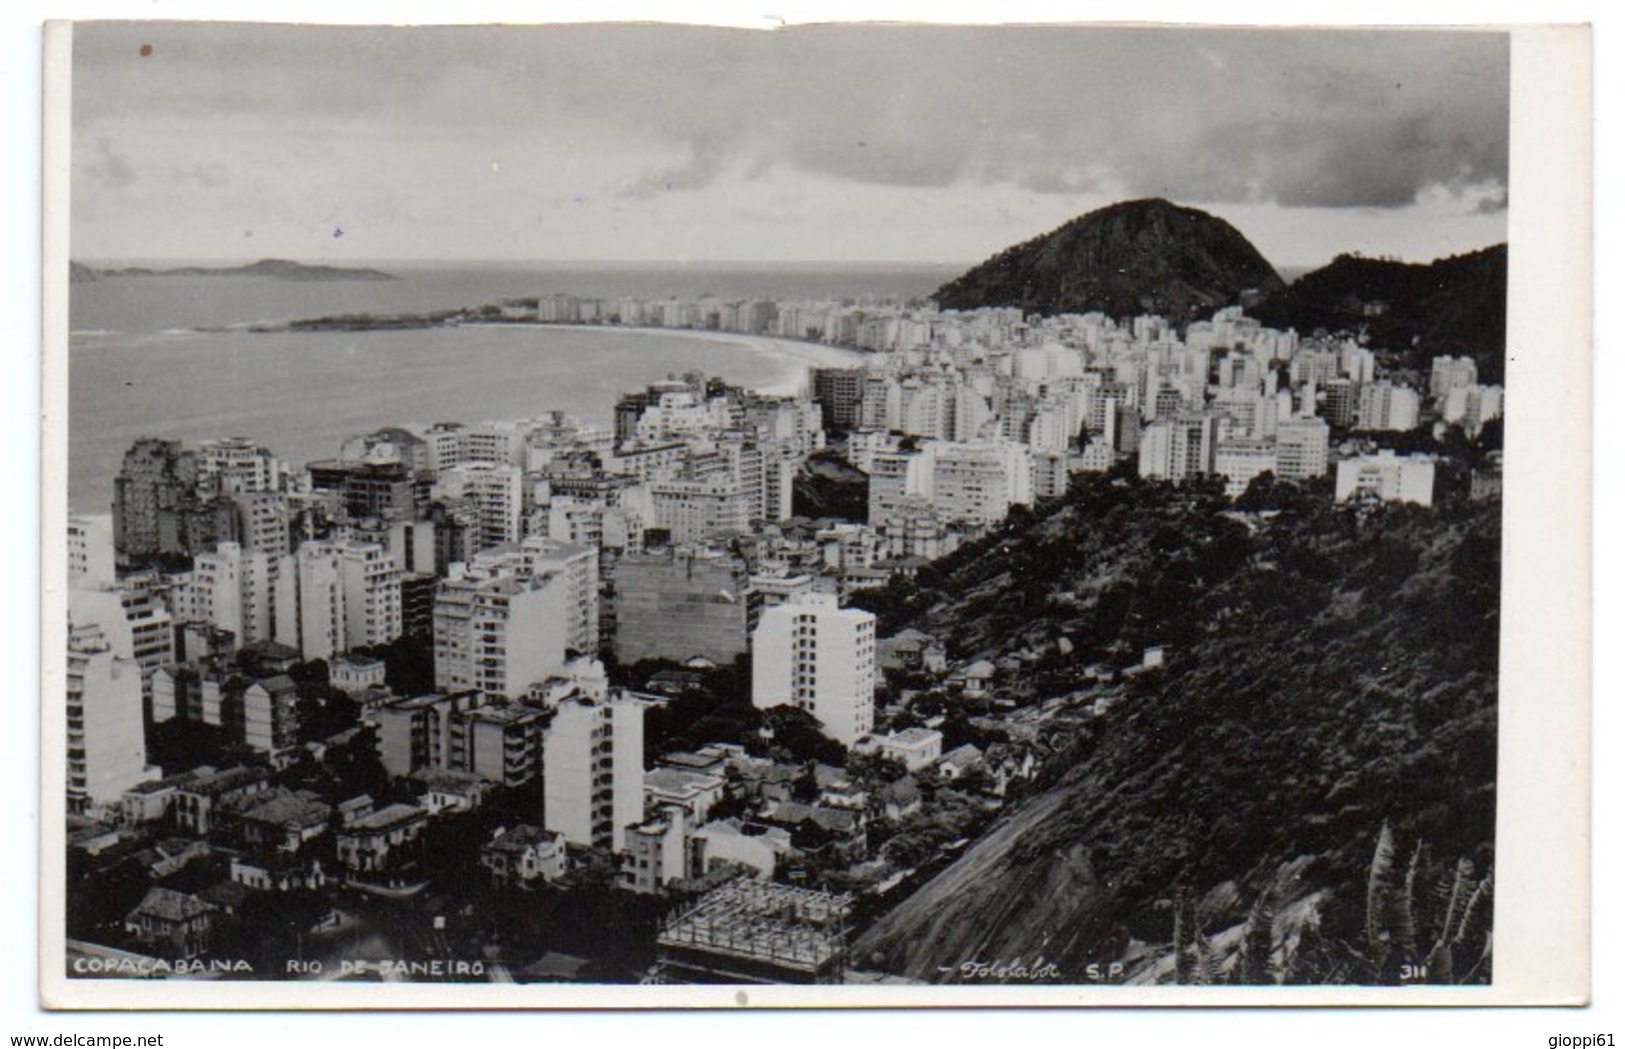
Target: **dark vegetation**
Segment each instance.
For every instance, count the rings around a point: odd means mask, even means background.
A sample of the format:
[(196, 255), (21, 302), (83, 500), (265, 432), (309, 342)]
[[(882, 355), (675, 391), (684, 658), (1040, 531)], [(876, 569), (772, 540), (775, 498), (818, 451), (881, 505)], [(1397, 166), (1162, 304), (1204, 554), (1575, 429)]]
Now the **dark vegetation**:
[(1178, 207), (1161, 198), (1123, 202), (1081, 216), (1046, 234), (1010, 248), (941, 287), (932, 297), (945, 310), (1016, 305), (1028, 313), (1050, 314), (1101, 311), (1116, 318), (1154, 312), (1178, 323), (1211, 313), (1214, 309), (1282, 290), (1283, 280), (1245, 237), (1224, 221), (1199, 210)]
[[(1078, 727), (1029, 800), (1008, 814), (955, 865), (864, 936), (859, 954), (923, 977), (967, 947), (996, 956), (1032, 951), (1046, 931), (1068, 930), (1045, 948), (1080, 965), (1124, 950), (1131, 940), (1166, 942), (1173, 894), (1219, 895), (1201, 917), (1210, 931), (1241, 924), (1283, 864), (1296, 863), (1294, 879), (1271, 906), (1288, 907), (1318, 892), (1311, 940), (1327, 959), (1308, 979), (1353, 979), (1366, 972), (1349, 960), (1364, 940), (1369, 857), (1384, 826), (1403, 843), (1427, 840), (1434, 856), (1467, 859), (1484, 872), (1494, 861), (1500, 503), (1351, 510), (1332, 506), (1326, 492), (1280, 483), (1251, 502), (1268, 504), (1269, 514), (1237, 514), (1212, 487), (1177, 488), (1120, 478), (1086, 481), (1060, 504), (1023, 518), (921, 572), (916, 581), (863, 597), (893, 629), (910, 624), (947, 639), (956, 657), (993, 656), (1067, 636), (1072, 652), (1041, 654), (1005, 680), (1039, 680), (1041, 696), (1113, 694), (1119, 704)], [(1097, 660), (1131, 663), (1150, 642), (1171, 645), (1167, 667), (1114, 685), (1093, 685), (1083, 668)], [(1035, 897), (1030, 912), (1005, 920), (1011, 884), (1051, 884), (1064, 876), (1094, 889)]]
[(811, 455), (793, 478), (793, 514), (800, 517), (817, 518), (832, 517), (860, 523), (868, 520), (868, 478), (863, 472), (850, 465), (836, 452), (825, 450)]
[(1268, 326), (1293, 327), (1305, 335), (1316, 330), (1365, 332), (1371, 345), (1389, 351), (1388, 367), (1417, 369), (1425, 373), (1431, 356), (1467, 353), (1477, 361), (1480, 382), (1497, 383), (1503, 380), (1506, 333), (1507, 245), (1502, 244), (1422, 265), (1343, 254), (1325, 267), (1304, 276), (1247, 311)]

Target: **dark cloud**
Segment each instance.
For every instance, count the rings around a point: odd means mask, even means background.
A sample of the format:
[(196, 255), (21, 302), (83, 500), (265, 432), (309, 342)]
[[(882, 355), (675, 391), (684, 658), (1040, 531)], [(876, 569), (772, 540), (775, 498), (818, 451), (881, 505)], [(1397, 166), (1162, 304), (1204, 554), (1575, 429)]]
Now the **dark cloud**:
[(1483, 214), (1494, 214), (1506, 211), (1508, 204), (1508, 192), (1506, 186), (1500, 186), (1487, 193), (1478, 201), (1475, 210)]
[[(588, 125), (674, 159), (604, 192), (635, 198), (703, 190), (730, 172), (760, 175), (780, 165), (839, 180), (910, 188), (1008, 182), (1039, 194), (1164, 194), (1195, 202), (1269, 202), (1308, 207), (1402, 207), (1431, 187), (1506, 186), (1510, 47), (1506, 34), (1426, 31), (1038, 29), (825, 26), (767, 32), (662, 26), (406, 29), (90, 24), (76, 33), (75, 117), (83, 128), (139, 111), (174, 113), (178, 119), (281, 121), (342, 134), (547, 134), (550, 129)], [(107, 153), (86, 167), (107, 186), (134, 174)], [(156, 34), (154, 55), (137, 58), (138, 39)]]

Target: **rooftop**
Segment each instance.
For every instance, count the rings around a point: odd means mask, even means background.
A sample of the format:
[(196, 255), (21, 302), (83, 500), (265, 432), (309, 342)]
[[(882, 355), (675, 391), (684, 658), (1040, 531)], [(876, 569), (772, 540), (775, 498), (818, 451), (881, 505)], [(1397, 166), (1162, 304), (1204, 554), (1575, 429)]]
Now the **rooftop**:
[(372, 831), (385, 830), (414, 821), (427, 818), (427, 814), (420, 808), (414, 805), (396, 803), (354, 820), (348, 829), (352, 831)]
[(644, 778), (645, 788), (668, 794), (681, 794), (690, 795), (722, 787), (725, 781), (718, 776), (682, 768), (658, 767), (646, 772)]
[(195, 896), (159, 886), (150, 888), (140, 904), (133, 910), (132, 915), (147, 915), (163, 921), (184, 922), (216, 909)]
[(812, 973), (838, 962), (845, 952), (845, 921), (851, 905), (851, 897), (746, 878), (730, 882), (706, 894), (668, 920), (657, 941), (663, 947), (687, 948), (719, 955), (765, 962)]
[(883, 738), (882, 743), (906, 746), (915, 746), (927, 744), (934, 741), (940, 742), (942, 735), (940, 731), (919, 726), (913, 726), (893, 733)]

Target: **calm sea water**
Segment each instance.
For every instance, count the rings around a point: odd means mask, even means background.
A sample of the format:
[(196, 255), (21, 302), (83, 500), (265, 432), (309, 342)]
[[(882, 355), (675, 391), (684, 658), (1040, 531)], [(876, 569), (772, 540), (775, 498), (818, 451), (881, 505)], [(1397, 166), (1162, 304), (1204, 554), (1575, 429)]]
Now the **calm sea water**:
[(106, 512), (123, 452), (137, 437), (155, 436), (197, 440), (236, 435), (251, 437), (295, 464), (336, 454), (345, 438), (387, 424), (524, 417), (557, 407), (589, 421), (608, 422), (616, 396), (674, 372), (697, 369), (752, 388), (793, 383), (806, 366), (786, 357), (731, 343), (612, 331), (494, 327), (389, 332), (280, 334), (202, 333), (190, 329), (368, 311), (428, 310), (559, 292), (603, 297), (687, 295), (782, 298), (906, 299), (924, 296), (959, 270), (953, 266), (863, 267), (805, 266), (504, 266), (447, 268), (376, 264), (403, 279), (384, 282), (299, 282), (236, 278), (116, 278), (72, 286), (69, 370), (69, 505), (74, 511)]

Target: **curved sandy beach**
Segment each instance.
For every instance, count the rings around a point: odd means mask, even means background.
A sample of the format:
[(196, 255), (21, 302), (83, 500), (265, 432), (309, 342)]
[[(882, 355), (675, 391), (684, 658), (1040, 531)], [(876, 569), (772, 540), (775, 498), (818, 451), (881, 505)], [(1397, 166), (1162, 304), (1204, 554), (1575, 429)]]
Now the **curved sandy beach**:
[(763, 394), (786, 396), (801, 392), (807, 367), (849, 367), (874, 357), (872, 353), (831, 345), (769, 336), (696, 329), (596, 324), (540, 323), (479, 324), (483, 328), (504, 328), (518, 330), (558, 330), (611, 333), (684, 339), (743, 346), (798, 367), (777, 384), (756, 387)]

